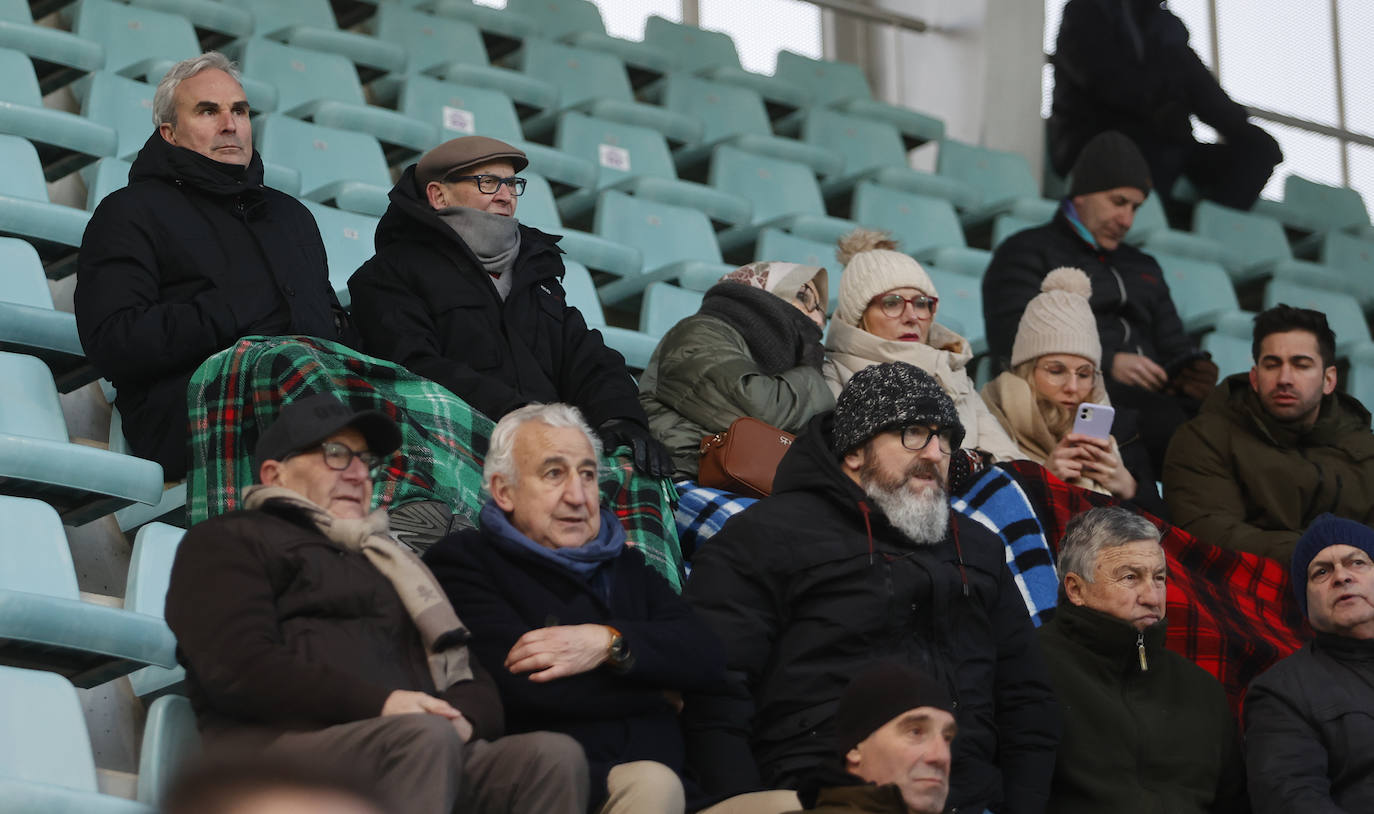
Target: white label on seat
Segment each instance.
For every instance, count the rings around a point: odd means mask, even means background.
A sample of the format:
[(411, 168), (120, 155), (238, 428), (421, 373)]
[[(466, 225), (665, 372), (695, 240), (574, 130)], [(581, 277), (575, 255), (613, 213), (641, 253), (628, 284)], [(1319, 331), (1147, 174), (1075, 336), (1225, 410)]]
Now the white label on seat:
[(469, 111), (444, 105), (442, 109), (443, 128), (471, 135), (475, 133), (475, 115)]
[(601, 166), (628, 172), (631, 168), (630, 153), (625, 148), (603, 143), (598, 146), (599, 152), (599, 162)]
[(344, 238), (352, 240), (360, 240), (360, 233), (356, 229), (349, 227), (344, 227), (343, 234)]

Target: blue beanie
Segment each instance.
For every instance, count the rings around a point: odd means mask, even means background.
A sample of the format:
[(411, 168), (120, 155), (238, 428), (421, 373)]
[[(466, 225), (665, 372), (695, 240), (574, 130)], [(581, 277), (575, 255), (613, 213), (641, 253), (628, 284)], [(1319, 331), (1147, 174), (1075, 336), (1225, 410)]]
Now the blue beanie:
[(1333, 545), (1343, 544), (1362, 549), (1374, 560), (1374, 530), (1361, 523), (1324, 512), (1314, 520), (1297, 542), (1293, 555), (1290, 572), (1296, 599), (1305, 618), (1308, 610), (1307, 593), (1307, 571), (1312, 561), (1321, 551)]

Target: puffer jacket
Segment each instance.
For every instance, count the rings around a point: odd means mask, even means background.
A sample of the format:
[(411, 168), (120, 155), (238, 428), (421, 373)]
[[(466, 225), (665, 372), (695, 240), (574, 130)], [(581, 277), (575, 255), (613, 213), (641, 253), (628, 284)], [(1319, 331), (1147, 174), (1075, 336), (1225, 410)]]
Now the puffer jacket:
[(834, 398), (819, 369), (804, 364), (771, 376), (761, 372), (740, 332), (718, 317), (698, 313), (679, 322), (662, 338), (640, 378), (640, 399), (648, 416), (651, 433), (672, 452), (676, 478), (696, 478), (698, 470), (699, 448), (703, 436), (727, 430), (735, 419), (747, 415), (794, 434), (814, 415), (834, 407)]
[(1329, 512), (1368, 524), (1374, 521), (1374, 436), (1370, 429), (1370, 413), (1354, 398), (1338, 391), (1324, 398), (1315, 425), (1305, 429), (1267, 415), (1243, 372), (1224, 379), (1206, 400), (1198, 416), (1181, 426), (1168, 447), (1162, 479), (1173, 522), (1206, 543), (1272, 557), (1287, 566), (1299, 535), (1320, 513)]
[(578, 407), (594, 428), (613, 418), (627, 419), (647, 427), (635, 384), (620, 354), (606, 346), (599, 331), (589, 329), (580, 311), (569, 305), (561, 282), (565, 272), (557, 237), (520, 225), (520, 249), (514, 262), (512, 288), (504, 300), (472, 251), (415, 191), (415, 165), (410, 165), (390, 192), (390, 204), (375, 233), (376, 254), (355, 272), (349, 282), (354, 317), (367, 352), (399, 364), (446, 387), (494, 421), (529, 402), (568, 402)]
[(686, 706), (689, 760), (710, 793), (799, 784), (809, 774), (836, 761), (833, 714), (849, 679), (873, 660), (896, 660), (923, 670), (947, 686), (955, 701), (959, 733), (954, 743), (950, 809), (959, 811), (1044, 812), (1059, 732), (1058, 713), (1024, 602), (1005, 565), (1004, 547), (984, 527), (953, 513), (950, 535), (935, 545), (916, 545), (894, 527), (843, 470), (828, 445), (834, 413), (824, 413), (810, 421), (781, 462), (773, 494), (733, 517), (697, 555), (684, 594), (726, 643), (729, 690), (720, 696), (689, 698)]

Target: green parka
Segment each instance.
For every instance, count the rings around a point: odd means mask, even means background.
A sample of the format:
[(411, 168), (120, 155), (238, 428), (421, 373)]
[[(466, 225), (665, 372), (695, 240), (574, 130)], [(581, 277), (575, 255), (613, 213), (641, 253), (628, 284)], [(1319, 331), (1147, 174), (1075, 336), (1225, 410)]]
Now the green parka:
[(1316, 516), (1326, 511), (1365, 523), (1374, 522), (1374, 436), (1370, 429), (1370, 413), (1357, 399), (1340, 392), (1324, 397), (1316, 424), (1306, 429), (1277, 420), (1265, 412), (1245, 373), (1224, 379), (1206, 400), (1198, 416), (1181, 426), (1169, 446), (1162, 475), (1164, 494), (1173, 522), (1207, 543), (1271, 557), (1287, 566), (1299, 535)]

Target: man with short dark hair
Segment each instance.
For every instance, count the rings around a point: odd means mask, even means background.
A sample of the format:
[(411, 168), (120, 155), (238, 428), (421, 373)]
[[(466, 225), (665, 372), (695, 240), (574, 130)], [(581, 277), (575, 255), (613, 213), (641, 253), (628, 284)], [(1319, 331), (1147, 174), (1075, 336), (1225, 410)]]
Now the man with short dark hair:
[(466, 812), (585, 812), (588, 770), (580, 746), (566, 735), (538, 732), (503, 738), (502, 704), (489, 674), (469, 650), (470, 634), (423, 562), (388, 533), (386, 512), (372, 509), (372, 471), (401, 444), (400, 429), (381, 412), (352, 410), (330, 394), (316, 394), (287, 405), (261, 437), (254, 454), (261, 482), (244, 493), (243, 508), (192, 526), (177, 551), (166, 600), (166, 620), (178, 638), (178, 659), (186, 666), (189, 695), (206, 741), (289, 755), (329, 759), (354, 767), (398, 810), (423, 814), (450, 814), (458, 802)]
[(1374, 442), (1369, 411), (1354, 397), (1336, 390), (1335, 338), (1323, 313), (1279, 304), (1255, 317), (1253, 345), (1254, 366), (1249, 373), (1230, 376), (1212, 394), (1197, 417), (1180, 428), (1169, 449), (1162, 475), (1164, 495), (1175, 523), (1207, 543), (1288, 561), (1300, 534), (1317, 515), (1327, 511), (1364, 522), (1374, 521)]
[(1374, 530), (1355, 521), (1324, 514), (1314, 520), (1296, 544), (1291, 565), (1292, 585), (1300, 608), (1317, 637), (1255, 679), (1247, 692), (1244, 706), (1246, 751), (1251, 800), (1256, 814), (1336, 814), (1374, 811), (1374, 630)]
[(1158, 528), (1144, 517), (1121, 507), (1095, 508), (1070, 519), (1058, 549), (1062, 596), (1054, 617), (1038, 633), (1066, 724), (1056, 760), (1049, 810), (1061, 814), (1098, 814), (1102, 812), (1166, 811), (1172, 814), (1246, 812), (1244, 777), (1236, 727), (1222, 686), (1201, 668), (1165, 647), (1166, 562)]
[(697, 556), (684, 594), (726, 643), (729, 682), (724, 695), (689, 697), (686, 708), (691, 763), (710, 792), (723, 793), (766, 787), (799, 787), (816, 768), (834, 763), (837, 745), (835, 710), (849, 678), (871, 660), (886, 658), (925, 669), (956, 699), (959, 734), (954, 743), (949, 805), (968, 811), (1044, 812), (1060, 722), (1023, 600), (1005, 564), (1005, 547), (980, 524), (949, 511), (947, 488), (950, 458), (965, 436), (953, 403), (933, 377), (908, 363), (890, 362), (857, 372), (838, 398), (836, 409), (810, 421), (778, 467), (773, 494), (733, 517)]
[(154, 97), (154, 132), (133, 162), (127, 186), (103, 198), (86, 227), (78, 261), (75, 312), (82, 345), (98, 372), (115, 386), (124, 434), (132, 453), (161, 463), (166, 480), (181, 480), (188, 468), (188, 384), (193, 372), (208, 357), (245, 335), (305, 335), (349, 343), (355, 338), (330, 283), (324, 246), (310, 211), (289, 195), (264, 186), (262, 160), (253, 147), (249, 106), (233, 62), (214, 51), (176, 63), (160, 81)]

